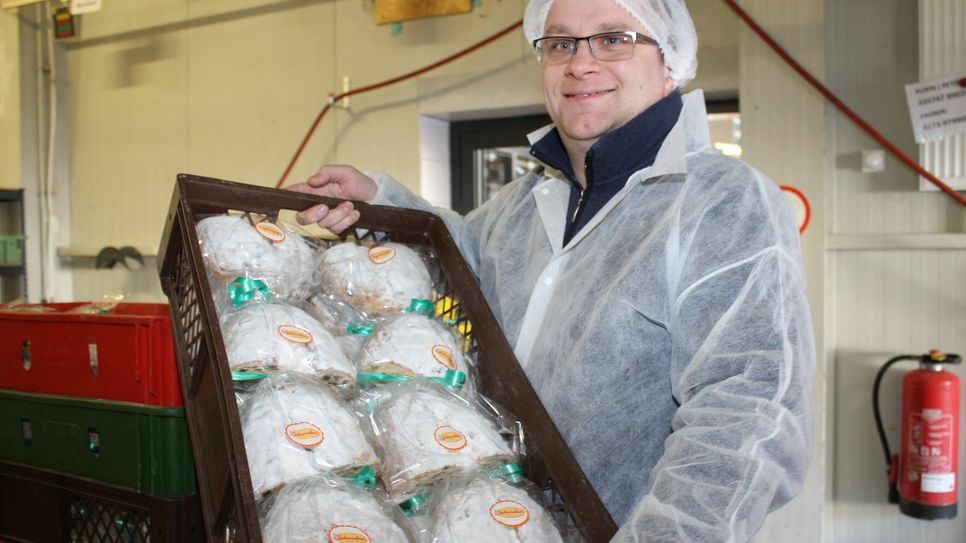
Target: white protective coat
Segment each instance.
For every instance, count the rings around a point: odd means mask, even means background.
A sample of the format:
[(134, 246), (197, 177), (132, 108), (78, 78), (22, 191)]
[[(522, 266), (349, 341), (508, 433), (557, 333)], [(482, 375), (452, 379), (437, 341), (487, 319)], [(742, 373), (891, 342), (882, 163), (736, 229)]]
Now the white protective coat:
[[(746, 164), (711, 150), (701, 91), (685, 94), (682, 115), (663, 143), (653, 165), (631, 175), (626, 185), (564, 248), (562, 244), (569, 186), (555, 170), (529, 175), (503, 187), (494, 199), (465, 217), (437, 209), (457, 239), (524, 370), (583, 469), (621, 529), (614, 541), (746, 541), (758, 530), (766, 513), (784, 504), (800, 490), (810, 455), (810, 393), (814, 362), (814, 347), (797, 231), (790, 207), (777, 185)], [(375, 202), (429, 210), (429, 205), (380, 172), (370, 172), (380, 186)], [(549, 127), (530, 135), (535, 142)]]

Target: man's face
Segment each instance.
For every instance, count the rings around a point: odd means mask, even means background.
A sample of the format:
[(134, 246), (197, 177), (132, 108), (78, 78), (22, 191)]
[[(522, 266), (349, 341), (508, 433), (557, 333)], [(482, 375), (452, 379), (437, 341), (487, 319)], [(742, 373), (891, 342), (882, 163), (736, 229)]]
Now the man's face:
[[(599, 61), (591, 55), (587, 41), (581, 41), (573, 58), (568, 63), (543, 67), (544, 94), (547, 110), (567, 144), (577, 143), (581, 148), (588, 148), (604, 134), (621, 126), (670, 93), (674, 87), (657, 46), (646, 44), (637, 44), (632, 58), (618, 61)], [(612, 0), (556, 0), (550, 9), (545, 25), (544, 36), (586, 36), (603, 32), (631, 30), (646, 33), (639, 23), (626, 11)]]

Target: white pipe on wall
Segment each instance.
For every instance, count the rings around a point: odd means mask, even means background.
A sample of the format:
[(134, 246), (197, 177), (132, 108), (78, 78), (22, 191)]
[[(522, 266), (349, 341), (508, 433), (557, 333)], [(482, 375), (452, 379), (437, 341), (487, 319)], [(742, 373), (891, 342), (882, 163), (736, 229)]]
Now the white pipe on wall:
[[(43, 198), (46, 202), (47, 213), (41, 219), (45, 225), (45, 236), (43, 242), (44, 261), (46, 266), (46, 276), (52, 278), (55, 259), (52, 229), (54, 219), (52, 210), (54, 163), (56, 143), (57, 107), (57, 76), (52, 23), (51, 15), (49, 11), (49, 4), (44, 2), (44, 21), (43, 26), (46, 38), (48, 67), (48, 122), (46, 164), (43, 191)], [(54, 301), (56, 294), (53, 290), (54, 281), (50, 280), (46, 283), (47, 288), (43, 293), (44, 298), (49, 301)]]
[(46, 300), (47, 286), (50, 279), (47, 273), (47, 262), (49, 258), (47, 254), (47, 223), (46, 219), (49, 215), (49, 208), (43, 181), (46, 177), (44, 155), (44, 135), (41, 128), (44, 124), (44, 109), (39, 105), (44, 103), (43, 68), (43, 44), (41, 34), (43, 22), (43, 11), (41, 6), (35, 6), (35, 20), (38, 24), (34, 29), (34, 41), (36, 109), (36, 148), (37, 178), (37, 192), (40, 211), (39, 223), (41, 231), (40, 244), (40, 300)]

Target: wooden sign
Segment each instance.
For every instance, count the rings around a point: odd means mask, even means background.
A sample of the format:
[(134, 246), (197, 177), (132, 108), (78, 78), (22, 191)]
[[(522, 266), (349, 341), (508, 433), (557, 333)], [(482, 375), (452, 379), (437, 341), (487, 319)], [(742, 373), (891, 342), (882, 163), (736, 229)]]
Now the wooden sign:
[(469, 13), (472, 9), (472, 0), (376, 0), (375, 19), (376, 24), (382, 24), (457, 13)]

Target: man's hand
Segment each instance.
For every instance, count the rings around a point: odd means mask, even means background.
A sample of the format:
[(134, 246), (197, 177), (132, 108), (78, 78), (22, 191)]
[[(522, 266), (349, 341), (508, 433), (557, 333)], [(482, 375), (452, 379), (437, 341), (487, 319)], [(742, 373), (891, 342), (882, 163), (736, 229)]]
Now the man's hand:
[[(349, 200), (368, 201), (375, 197), (378, 188), (374, 180), (351, 166), (339, 165), (324, 166), (305, 182), (286, 187), (288, 190)], [(354, 209), (351, 202), (343, 202), (333, 209), (321, 203), (298, 213), (296, 218), (300, 224), (316, 223), (319, 227), (327, 229), (336, 234), (343, 232), (359, 219), (359, 212)]]

